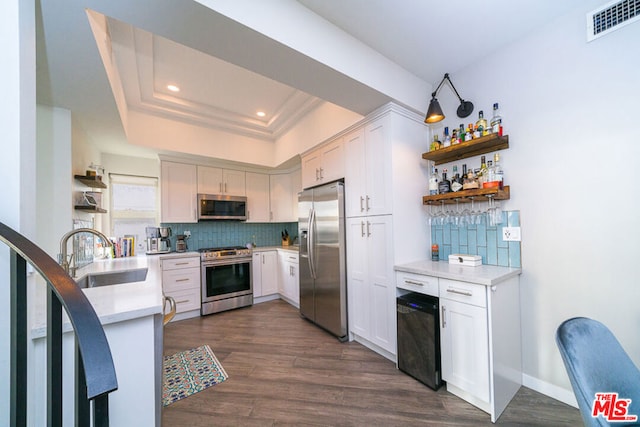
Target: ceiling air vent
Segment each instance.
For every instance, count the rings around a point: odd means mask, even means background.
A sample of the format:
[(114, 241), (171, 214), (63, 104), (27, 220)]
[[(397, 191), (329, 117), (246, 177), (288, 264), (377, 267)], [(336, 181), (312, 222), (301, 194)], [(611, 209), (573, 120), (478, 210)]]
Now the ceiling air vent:
[(640, 19), (640, 0), (624, 0), (622, 1), (614, 1), (604, 5), (597, 9), (592, 11), (587, 14), (587, 41), (591, 41), (602, 36)]

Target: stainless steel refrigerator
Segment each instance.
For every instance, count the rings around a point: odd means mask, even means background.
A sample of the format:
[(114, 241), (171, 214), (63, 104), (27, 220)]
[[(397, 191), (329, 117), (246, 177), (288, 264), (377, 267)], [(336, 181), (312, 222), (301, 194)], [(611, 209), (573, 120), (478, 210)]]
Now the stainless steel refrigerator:
[(342, 341), (346, 340), (348, 332), (347, 323), (346, 260), (344, 202), (344, 184), (339, 181), (302, 191), (299, 197), (300, 279), (300, 311), (301, 315), (336, 336)]

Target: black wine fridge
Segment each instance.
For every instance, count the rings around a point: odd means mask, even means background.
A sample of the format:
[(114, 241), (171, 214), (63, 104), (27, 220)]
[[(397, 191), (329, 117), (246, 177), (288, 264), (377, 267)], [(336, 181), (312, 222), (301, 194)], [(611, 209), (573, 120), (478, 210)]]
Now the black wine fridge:
[(440, 341), (438, 298), (413, 292), (397, 297), (397, 348), (398, 368), (434, 390), (438, 389), (442, 384), (441, 374)]

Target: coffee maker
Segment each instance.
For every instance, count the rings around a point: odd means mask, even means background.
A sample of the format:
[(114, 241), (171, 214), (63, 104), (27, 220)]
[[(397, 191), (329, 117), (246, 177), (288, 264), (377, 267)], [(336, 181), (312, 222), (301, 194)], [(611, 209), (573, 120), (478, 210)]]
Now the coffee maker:
[(146, 235), (146, 243), (147, 247), (146, 254), (153, 254), (166, 253), (170, 251), (170, 242), (169, 237), (171, 234), (171, 229), (167, 227), (145, 227)]
[(176, 239), (176, 252), (184, 252), (188, 250), (187, 242), (188, 236), (186, 235), (177, 235)]
[(159, 247), (160, 251), (165, 252), (170, 252), (171, 248), (171, 243), (169, 238), (171, 235), (171, 228), (169, 227), (159, 227), (160, 241)]

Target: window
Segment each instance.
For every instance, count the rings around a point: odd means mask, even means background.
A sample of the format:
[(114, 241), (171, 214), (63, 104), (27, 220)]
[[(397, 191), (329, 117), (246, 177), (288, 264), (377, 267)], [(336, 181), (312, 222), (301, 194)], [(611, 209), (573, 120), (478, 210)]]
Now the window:
[(158, 215), (158, 194), (157, 190), (158, 184), (158, 178), (136, 176), (132, 175), (110, 174), (111, 204), (110, 214), (111, 218), (111, 235), (117, 238), (133, 236), (135, 240), (135, 254), (142, 253), (146, 250), (145, 240), (146, 236), (145, 227), (157, 227)]

